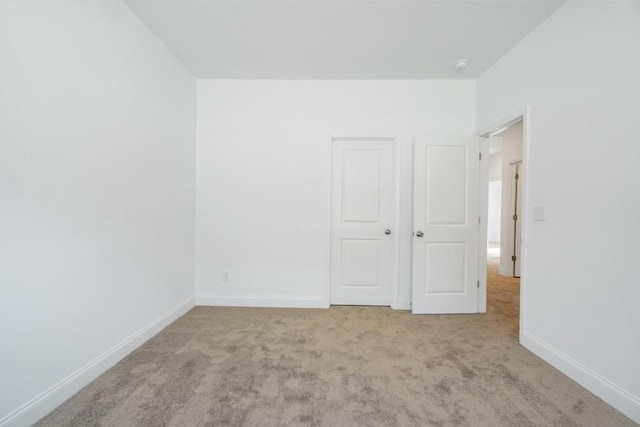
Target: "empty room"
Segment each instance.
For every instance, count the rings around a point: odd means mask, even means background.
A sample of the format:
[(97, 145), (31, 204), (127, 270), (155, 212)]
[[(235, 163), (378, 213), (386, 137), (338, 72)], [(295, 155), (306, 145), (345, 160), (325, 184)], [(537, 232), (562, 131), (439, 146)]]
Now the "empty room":
[(640, 127), (640, 1), (625, 0), (0, 0), (0, 426), (631, 426), (640, 424)]

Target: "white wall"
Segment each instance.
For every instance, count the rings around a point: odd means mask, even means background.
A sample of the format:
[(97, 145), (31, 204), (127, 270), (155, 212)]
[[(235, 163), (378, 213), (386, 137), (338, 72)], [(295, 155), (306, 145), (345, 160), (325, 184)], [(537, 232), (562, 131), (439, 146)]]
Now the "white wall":
[[(203, 304), (322, 306), (329, 304), (325, 293), (329, 218), (330, 136), (395, 135), (401, 137), (401, 156), (410, 163), (402, 177), (401, 198), (405, 206), (411, 198), (410, 154), (412, 133), (435, 133), (472, 134), (475, 127), (475, 81), (243, 81), (199, 80), (198, 90), (197, 197), (196, 220), (196, 302)], [(410, 293), (409, 289), (411, 228), (410, 212), (404, 211), (401, 218), (401, 266), (399, 294), (399, 307), (408, 308)], [(223, 272), (231, 272), (229, 284), (222, 281)]]
[(503, 165), (501, 148), (502, 146), (502, 137), (494, 137), (492, 144), (500, 146), (500, 151), (490, 155), (489, 160), (489, 166), (488, 175), (489, 179), (488, 196), (487, 236), (488, 242), (500, 242), (501, 224), (502, 192), (502, 171)]
[[(522, 343), (635, 420), (640, 423), (640, 342), (638, 331), (640, 323), (640, 245), (640, 180), (638, 176), (640, 129), (638, 125), (640, 84), (640, 2), (567, 2), (523, 41), (485, 73), (478, 81), (479, 129), (488, 127), (526, 105), (530, 105), (530, 121), (525, 127), (530, 139), (525, 148), (529, 164), (525, 183), (528, 193), (523, 280), (525, 294)], [(534, 206), (547, 206), (547, 222), (534, 222), (532, 216)]]
[(488, 191), (488, 206), (487, 229), (488, 227), (487, 236), (487, 241), (491, 243), (500, 243), (501, 221), (501, 209), (502, 181), (490, 181)]
[(109, 0), (8, 0), (0, 4), (0, 334), (0, 425), (30, 425), (193, 303), (193, 241), (195, 150), (195, 80), (122, 3)]
[[(523, 122), (518, 122), (502, 133), (502, 170), (501, 174), (502, 178), (501, 199), (501, 222), (500, 231), (501, 235), (500, 270), (500, 274), (506, 276), (513, 276), (514, 272), (514, 265), (511, 257), (514, 253), (514, 225), (513, 221), (514, 207), (514, 182), (512, 170), (512, 164), (523, 160)], [(524, 169), (522, 163), (519, 170), (519, 179), (524, 179)], [(520, 193), (518, 203), (522, 203), (524, 199)], [(522, 221), (519, 226), (522, 227)], [(522, 237), (521, 230), (520, 237)]]
[[(489, 182), (502, 181), (502, 169), (503, 165), (502, 160), (502, 153), (501, 151), (490, 155), (489, 162), (489, 173), (488, 171), (489, 178)], [(493, 138), (499, 138), (501, 141), (501, 137), (495, 137)], [(500, 142), (500, 147), (502, 144)]]

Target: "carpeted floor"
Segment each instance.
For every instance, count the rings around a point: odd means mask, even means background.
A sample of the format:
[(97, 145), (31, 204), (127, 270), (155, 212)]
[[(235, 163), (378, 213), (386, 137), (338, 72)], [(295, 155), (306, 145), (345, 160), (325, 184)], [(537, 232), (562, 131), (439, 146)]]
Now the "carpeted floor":
[(42, 420), (39, 426), (200, 426), (217, 425), (254, 426), (630, 426), (634, 423), (517, 344), (518, 324), (518, 280), (497, 277), (495, 259), (491, 261), (488, 314), (415, 316), (407, 312), (374, 307), (333, 307), (329, 310), (196, 307), (186, 314)]

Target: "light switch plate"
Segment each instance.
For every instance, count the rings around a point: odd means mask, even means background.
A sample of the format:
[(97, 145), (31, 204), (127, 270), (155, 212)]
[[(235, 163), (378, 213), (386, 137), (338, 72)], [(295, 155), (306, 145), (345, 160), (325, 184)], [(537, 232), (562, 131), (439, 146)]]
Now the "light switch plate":
[(546, 221), (547, 217), (546, 207), (542, 206), (538, 206), (534, 207), (534, 220), (537, 221)]

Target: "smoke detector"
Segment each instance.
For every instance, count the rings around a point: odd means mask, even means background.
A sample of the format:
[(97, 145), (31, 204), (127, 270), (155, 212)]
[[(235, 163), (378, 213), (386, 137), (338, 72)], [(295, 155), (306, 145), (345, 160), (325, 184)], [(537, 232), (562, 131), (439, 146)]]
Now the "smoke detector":
[(466, 68), (468, 64), (468, 60), (466, 59), (457, 59), (453, 64), (454, 68), (459, 71), (461, 71)]

